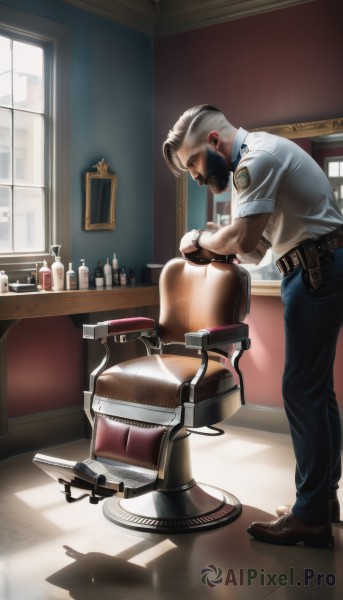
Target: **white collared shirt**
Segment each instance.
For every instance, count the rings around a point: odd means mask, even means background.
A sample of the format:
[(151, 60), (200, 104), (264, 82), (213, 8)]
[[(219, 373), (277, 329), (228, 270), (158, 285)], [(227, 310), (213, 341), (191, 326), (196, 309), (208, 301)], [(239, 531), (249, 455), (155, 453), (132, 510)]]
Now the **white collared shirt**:
[(232, 195), (232, 211), (233, 219), (261, 213), (271, 213), (270, 219), (263, 234), (271, 244), (274, 252), (280, 256), (308, 238), (316, 239), (338, 228), (343, 222), (343, 216), (339, 208), (329, 181), (323, 171), (310, 155), (290, 140), (263, 132), (248, 133), (243, 137), (244, 130), (240, 129), (237, 136), (248, 148), (236, 167), (234, 177), (235, 179), (241, 170), (243, 184), (239, 190), (233, 184)]

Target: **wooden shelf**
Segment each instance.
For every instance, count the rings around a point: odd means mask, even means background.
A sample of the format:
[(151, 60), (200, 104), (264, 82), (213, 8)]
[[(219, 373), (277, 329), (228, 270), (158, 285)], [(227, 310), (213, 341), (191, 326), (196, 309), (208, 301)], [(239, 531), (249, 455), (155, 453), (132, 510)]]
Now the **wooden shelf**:
[(15, 320), (29, 318), (79, 314), (99, 312), (129, 308), (137, 308), (145, 306), (156, 306), (159, 302), (158, 286), (144, 285), (102, 289), (60, 291), (21, 293), (9, 292), (0, 296), (0, 320)]

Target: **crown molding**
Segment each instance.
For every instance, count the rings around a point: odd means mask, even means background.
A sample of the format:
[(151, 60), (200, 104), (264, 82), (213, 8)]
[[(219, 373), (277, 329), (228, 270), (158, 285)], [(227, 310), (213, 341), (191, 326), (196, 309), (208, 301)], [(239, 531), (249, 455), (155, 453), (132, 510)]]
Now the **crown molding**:
[(155, 36), (160, 37), (186, 31), (197, 29), (240, 18), (273, 11), (295, 5), (303, 4), (315, 0), (210, 0), (189, 0), (186, 2), (183, 0), (165, 0), (167, 10), (170, 5), (170, 9), (163, 12), (163, 4), (160, 13), (156, 18)]
[(64, 2), (107, 19), (135, 29), (152, 37), (160, 37), (217, 24), (227, 21), (315, 1), (315, 0), (186, 0), (61, 0)]

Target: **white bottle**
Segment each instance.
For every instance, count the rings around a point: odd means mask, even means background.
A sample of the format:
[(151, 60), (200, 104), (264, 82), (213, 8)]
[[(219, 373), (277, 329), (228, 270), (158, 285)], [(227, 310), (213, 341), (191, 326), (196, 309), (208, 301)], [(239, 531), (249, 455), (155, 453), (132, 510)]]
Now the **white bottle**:
[(64, 289), (64, 266), (61, 262), (61, 258), (59, 256), (55, 256), (55, 260), (53, 263), (51, 267), (52, 273), (52, 282), (53, 288), (55, 291)]
[(79, 278), (79, 289), (88, 289), (89, 287), (89, 270), (87, 266), (85, 264), (85, 259), (81, 259), (82, 264), (79, 268), (78, 270)]
[(1, 271), (0, 274), (0, 293), (4, 293), (8, 292), (8, 277), (5, 272), (6, 271)]
[(118, 261), (116, 257), (116, 254), (114, 253), (112, 262), (113, 278), (113, 284), (114, 286), (118, 286), (119, 284), (119, 274)]
[(69, 290), (73, 290), (77, 289), (77, 277), (75, 272), (73, 269), (72, 264), (70, 261), (68, 270), (66, 273), (66, 289)]
[(103, 268), (103, 272), (104, 276), (105, 284), (106, 287), (111, 287), (112, 285), (112, 270), (109, 259), (108, 257), (107, 260)]

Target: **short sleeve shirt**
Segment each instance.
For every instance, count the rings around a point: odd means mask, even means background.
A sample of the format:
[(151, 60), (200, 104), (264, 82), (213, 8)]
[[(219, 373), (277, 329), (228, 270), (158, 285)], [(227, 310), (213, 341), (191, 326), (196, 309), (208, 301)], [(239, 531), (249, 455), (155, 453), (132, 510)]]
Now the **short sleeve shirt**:
[(270, 243), (274, 252), (280, 256), (308, 238), (317, 239), (343, 225), (343, 216), (339, 208), (329, 181), (323, 171), (310, 155), (291, 140), (263, 132), (249, 133), (240, 128), (237, 135), (242, 156), (235, 169), (232, 199), (233, 219), (261, 213), (270, 213), (270, 218), (263, 234)]

